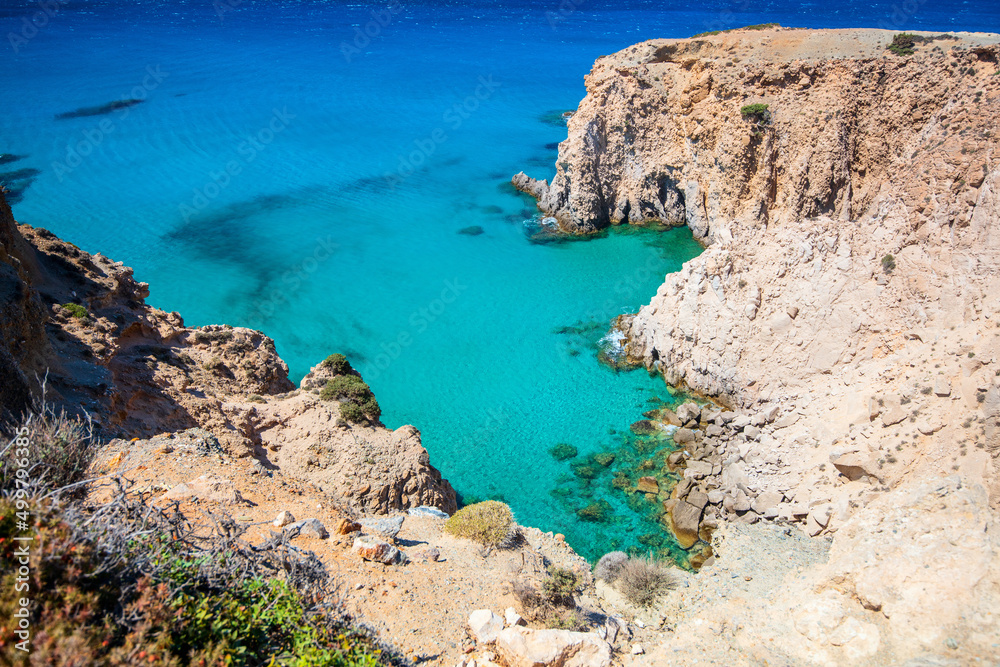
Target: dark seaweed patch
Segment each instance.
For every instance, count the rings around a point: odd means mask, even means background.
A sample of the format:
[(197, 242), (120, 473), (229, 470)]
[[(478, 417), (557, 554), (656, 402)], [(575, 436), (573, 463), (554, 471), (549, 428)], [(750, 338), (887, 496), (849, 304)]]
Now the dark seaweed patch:
[(0, 165), (8, 164), (24, 159), (25, 156), (12, 154), (6, 153), (8, 154), (0, 154)]
[(55, 118), (60, 120), (104, 115), (142, 103), (145, 100), (133, 99), (124, 99), (110, 102), (102, 105), (90, 107), (84, 107), (68, 112), (56, 115)]

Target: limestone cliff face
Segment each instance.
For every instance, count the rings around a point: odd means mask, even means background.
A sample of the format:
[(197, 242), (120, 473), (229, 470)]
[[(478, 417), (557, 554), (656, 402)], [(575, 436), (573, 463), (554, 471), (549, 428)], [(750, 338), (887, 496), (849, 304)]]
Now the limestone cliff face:
[[(662, 284), (648, 305), (620, 322), (630, 359), (730, 404), (739, 416), (768, 414), (767, 425), (731, 436), (720, 459), (721, 475), (698, 480), (699, 490), (720, 498), (725, 521), (755, 523), (771, 513), (802, 524), (810, 535), (832, 535), (836, 546), (818, 583), (788, 596), (789, 604), (824, 610), (832, 591), (846, 592), (852, 639), (825, 637), (796, 619), (785, 632), (769, 615), (757, 630), (739, 624), (747, 642), (740, 654), (751, 655), (781, 634), (798, 658), (785, 660), (776, 648), (763, 649), (761, 661), (806, 664), (901, 664), (911, 658), (941, 659), (944, 644), (958, 647), (949, 659), (967, 663), (996, 651), (983, 633), (990, 621), (961, 611), (1000, 605), (1000, 573), (995, 540), (959, 554), (963, 540), (929, 537), (929, 530), (967, 523), (968, 536), (995, 532), (1000, 501), (1000, 166), (1000, 34), (925, 35), (907, 57), (886, 50), (894, 35), (884, 30), (740, 30), (685, 40), (652, 40), (598, 60), (587, 79), (587, 95), (570, 121), (551, 185), (519, 174), (513, 184), (539, 198), (539, 208), (569, 234), (586, 234), (620, 223), (688, 225), (707, 249)], [(704, 608), (695, 614), (702, 628), (726, 627), (728, 612)], [(680, 625), (661, 655), (686, 654)], [(685, 483), (702, 476), (688, 461)], [(931, 542), (936, 552), (908, 548)], [(934, 488), (934, 502), (916, 502)], [(970, 576), (954, 577), (955, 565)]]
[[(890, 321), (895, 332), (922, 325), (932, 318), (965, 317), (968, 301), (982, 299), (994, 289), (985, 276), (996, 267), (998, 176), (996, 127), (1000, 109), (997, 37), (979, 35), (920, 43), (914, 56), (898, 57), (884, 50), (893, 34), (875, 30), (827, 31), (775, 30), (737, 32), (701, 38), (650, 41), (598, 60), (586, 81), (588, 94), (570, 121), (551, 185), (527, 179), (517, 185), (539, 196), (539, 208), (568, 232), (585, 233), (623, 222), (687, 224), (711, 249), (669, 280), (634, 320), (630, 333), (633, 355), (704, 392), (752, 402), (776, 384), (762, 383), (760, 359), (777, 354), (788, 361), (779, 386), (828, 369), (858, 353), (857, 345), (885, 342), (878, 337)], [(743, 105), (767, 103), (769, 119), (741, 116)], [(889, 281), (880, 263), (890, 253), (901, 270)]]
[[(99, 254), (91, 255), (43, 230), (17, 225), (0, 192), (0, 403), (0, 413), (19, 414), (41, 394), (43, 377), (46, 401), (73, 413), (90, 415), (101, 439), (147, 437), (199, 426), (212, 432), (231, 455), (256, 457), (266, 469), (284, 469), (290, 474), (313, 482), (341, 501), (368, 512), (386, 512), (427, 503), (454, 512), (455, 492), (430, 463), (417, 434), (393, 433), (379, 424), (352, 427), (339, 418), (337, 403), (297, 396), (272, 340), (257, 330), (225, 326), (186, 327), (180, 315), (147, 306), (148, 285), (135, 280), (132, 269)], [(289, 444), (278, 465), (274, 463), (279, 442)], [(311, 476), (314, 470), (325, 471), (335, 461), (337, 470)], [(362, 494), (360, 479), (366, 479), (369, 489)], [(309, 449), (322, 446), (321, 457)]]

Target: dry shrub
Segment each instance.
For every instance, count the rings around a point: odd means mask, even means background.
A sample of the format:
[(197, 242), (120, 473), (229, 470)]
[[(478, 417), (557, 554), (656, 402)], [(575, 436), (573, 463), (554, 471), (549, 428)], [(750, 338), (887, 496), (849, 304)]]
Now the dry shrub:
[(614, 583), (618, 576), (623, 565), (628, 561), (628, 557), (626, 553), (621, 551), (615, 551), (606, 554), (599, 560), (594, 569), (594, 576), (598, 579), (602, 580), (608, 583)]
[(445, 524), (444, 530), (449, 534), (471, 540), (489, 548), (508, 548), (514, 545), (517, 535), (517, 527), (511, 510), (507, 504), (497, 501), (486, 501), (464, 507), (454, 514)]
[(644, 558), (633, 558), (623, 563), (618, 573), (615, 584), (617, 589), (622, 593), (631, 604), (641, 607), (652, 607), (665, 592), (675, 587), (677, 583), (676, 579), (669, 569), (652, 560)]
[(76, 484), (83, 480), (95, 453), (91, 423), (71, 417), (61, 410), (57, 412), (51, 406), (41, 406), (23, 419), (19, 429), (14, 430), (0, 461), (0, 489), (12, 492), (17, 485), (15, 479), (15, 462), (27, 461), (25, 480), (29, 484), (28, 495), (49, 491)]

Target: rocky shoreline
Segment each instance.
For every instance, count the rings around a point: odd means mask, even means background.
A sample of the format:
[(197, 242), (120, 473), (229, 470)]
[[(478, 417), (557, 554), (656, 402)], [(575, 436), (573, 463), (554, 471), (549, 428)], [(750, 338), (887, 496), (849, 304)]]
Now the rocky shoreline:
[[(129, 268), (18, 223), (0, 195), (0, 412), (17, 414), (39, 397), (91, 417), (103, 446), (94, 472), (125, 476), (157, 502), (177, 501), (187, 513), (222, 506), (256, 538), (287, 529), (346, 583), (342, 601), (418, 662), (448, 665), (769, 664), (994, 664), (1000, 600), (1000, 334), (1000, 235), (1000, 165), (996, 163), (1000, 106), (1000, 38), (995, 35), (923, 35), (912, 55), (888, 52), (891, 32), (871, 30), (822, 31), (766, 29), (643, 43), (599, 60), (587, 80), (587, 96), (570, 119), (551, 185), (519, 175), (513, 179), (566, 234), (588, 234), (614, 224), (687, 224), (707, 250), (665, 281), (649, 305), (619, 323), (627, 359), (731, 407), (723, 410), (689, 404), (648, 417), (674, 429), (665, 468), (681, 478), (661, 505), (682, 545), (711, 544), (697, 573), (676, 572), (676, 585), (648, 607), (635, 607), (614, 587), (593, 578), (588, 564), (557, 536), (525, 527), (511, 549), (488, 550), (446, 534), (441, 516), (457, 509), (455, 492), (430, 461), (414, 426), (386, 430), (364, 380), (335, 357), (318, 364), (296, 389), (270, 339), (258, 331), (222, 326), (186, 327), (181, 316), (147, 306), (148, 286), (135, 280)], [(558, 569), (572, 574), (573, 629), (522, 628), (517, 581), (541, 582)], [(657, 497), (656, 479), (642, 477), (635, 492)]]

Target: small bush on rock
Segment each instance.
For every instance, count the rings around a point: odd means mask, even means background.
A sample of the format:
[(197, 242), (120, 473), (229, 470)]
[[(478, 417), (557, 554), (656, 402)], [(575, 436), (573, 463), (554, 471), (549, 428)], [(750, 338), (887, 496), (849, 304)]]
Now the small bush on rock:
[(887, 48), (896, 55), (901, 56), (913, 55), (917, 36), (909, 33), (899, 33), (894, 36), (892, 41)]
[(769, 104), (755, 103), (741, 107), (740, 111), (741, 115), (744, 120), (752, 120), (758, 122), (766, 122), (770, 119)]
[(68, 311), (73, 318), (80, 319), (85, 319), (90, 315), (84, 306), (74, 303), (66, 303), (61, 306)]
[(632, 604), (639, 607), (652, 607), (666, 591), (676, 586), (676, 580), (673, 574), (666, 568), (657, 562), (644, 558), (631, 558), (620, 567), (615, 586), (626, 598)]
[(474, 541), (488, 548), (507, 548), (513, 545), (517, 532), (517, 527), (512, 513), (508, 505), (499, 501), (484, 501), (461, 509), (446, 521), (444, 529), (448, 534)]
[(340, 353), (334, 353), (327, 357), (320, 365), (329, 369), (336, 375), (345, 375), (354, 373), (354, 369), (344, 355)]
[(572, 571), (560, 568), (554, 568), (550, 570), (548, 578), (543, 583), (543, 590), (548, 601), (555, 605), (570, 607), (576, 606), (573, 596), (578, 582), (578, 577)]
[(601, 557), (594, 569), (594, 576), (598, 579), (602, 580), (608, 583), (614, 583), (617, 579), (623, 566), (628, 560), (628, 555), (621, 551), (613, 551)]
[(886, 274), (890, 274), (894, 270), (896, 266), (894, 256), (890, 254), (885, 254), (882, 259), (881, 262), (883, 270)]
[(341, 413), (347, 421), (357, 423), (366, 419), (377, 420), (381, 414), (380, 408), (369, 386), (358, 375), (340, 375), (328, 381), (320, 392), (320, 398), (324, 400), (339, 400)]

